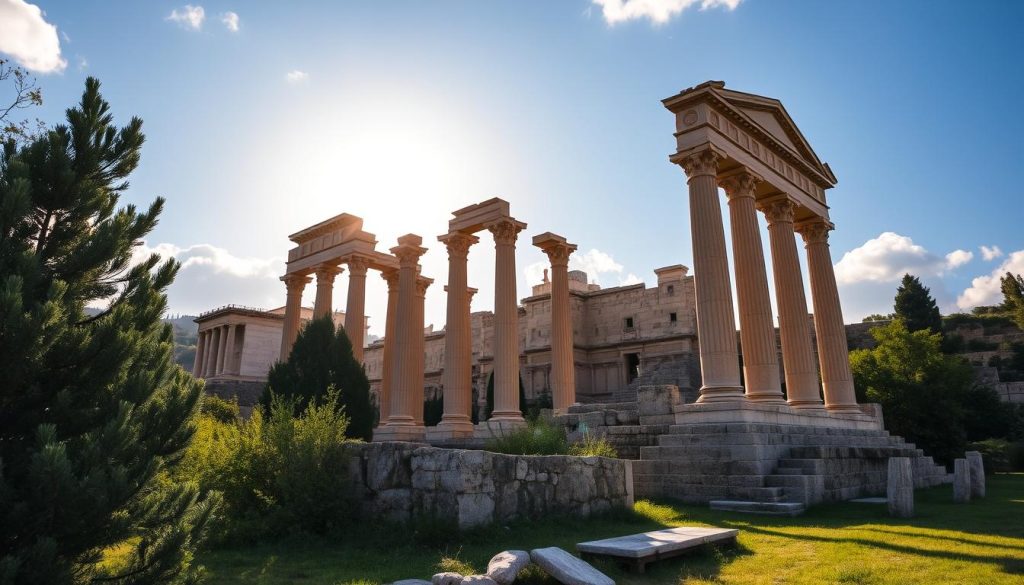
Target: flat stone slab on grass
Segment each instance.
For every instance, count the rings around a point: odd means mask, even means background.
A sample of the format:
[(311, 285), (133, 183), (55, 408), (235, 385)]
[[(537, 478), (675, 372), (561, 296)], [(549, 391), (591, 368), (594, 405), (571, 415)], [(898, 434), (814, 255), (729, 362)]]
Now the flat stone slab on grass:
[(680, 527), (580, 543), (576, 545), (581, 554), (589, 556), (607, 556), (629, 561), (638, 572), (643, 572), (646, 563), (683, 554), (688, 550), (715, 543), (735, 543), (739, 530), (730, 529), (699, 527)]
[(564, 585), (615, 585), (614, 581), (583, 560), (558, 547), (550, 547), (539, 549), (535, 549), (530, 552), (531, 560), (552, 577)]
[(851, 502), (855, 503), (878, 504), (887, 504), (888, 501), (886, 497), (867, 497), (865, 498), (861, 498), (849, 500)]

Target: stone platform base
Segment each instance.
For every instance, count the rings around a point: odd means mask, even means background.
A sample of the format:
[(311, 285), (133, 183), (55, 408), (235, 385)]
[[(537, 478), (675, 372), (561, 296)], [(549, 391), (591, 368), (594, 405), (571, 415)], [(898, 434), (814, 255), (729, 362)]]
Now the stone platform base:
[(405, 442), (420, 443), (424, 442), (426, 432), (423, 426), (411, 426), (379, 426), (374, 429), (373, 434), (373, 442)]
[(840, 429), (882, 430), (881, 421), (870, 415), (862, 413), (833, 413), (825, 410), (803, 409), (793, 408), (786, 404), (768, 404), (745, 400), (729, 402), (681, 404), (672, 407), (672, 411), (675, 416), (675, 423), (680, 425), (714, 423), (748, 423), (794, 425)]

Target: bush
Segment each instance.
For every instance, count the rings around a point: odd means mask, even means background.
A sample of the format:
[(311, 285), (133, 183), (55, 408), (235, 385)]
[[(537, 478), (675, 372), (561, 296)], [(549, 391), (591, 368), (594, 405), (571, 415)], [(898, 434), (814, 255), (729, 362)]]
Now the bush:
[(322, 399), (310, 401), (297, 418), (293, 417), (294, 401), (274, 396), (268, 415), (259, 407), (248, 420), (221, 421), (210, 415), (201, 416), (194, 439), (171, 479), (175, 481), (196, 481), (205, 489), (217, 490), (223, 493), (225, 509), (219, 532), (220, 539), (253, 540), (293, 533), (327, 534), (345, 526), (355, 512), (355, 502), (350, 493), (347, 449), (354, 441), (345, 437), (349, 419), (337, 405), (338, 393), (332, 387)]
[(240, 415), (240, 411), (237, 397), (233, 397), (229, 400), (221, 398), (215, 395), (207, 394), (203, 396), (200, 409), (201, 414), (206, 415), (220, 422), (229, 423), (236, 421)]
[(486, 450), (498, 453), (521, 455), (552, 455), (568, 453), (568, 446), (564, 428), (541, 419), (529, 422), (523, 427), (498, 438), (490, 439), (486, 444)]
[(618, 458), (618, 453), (614, 446), (603, 437), (596, 437), (586, 432), (582, 441), (577, 442), (570, 446), (568, 453), (571, 455), (578, 456), (598, 456), (612, 458)]
[(1024, 442), (1011, 442), (1001, 439), (988, 439), (969, 444), (969, 449), (980, 452), (983, 458), (986, 474), (997, 472), (1015, 472), (1024, 471)]

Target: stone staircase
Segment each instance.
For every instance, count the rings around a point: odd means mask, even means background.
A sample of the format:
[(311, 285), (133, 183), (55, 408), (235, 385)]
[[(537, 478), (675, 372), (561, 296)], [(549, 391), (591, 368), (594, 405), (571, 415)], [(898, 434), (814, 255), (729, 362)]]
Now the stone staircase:
[(673, 359), (666, 359), (659, 361), (652, 360), (640, 375), (624, 388), (613, 393), (611, 397), (611, 402), (636, 402), (639, 388), (643, 386), (650, 386), (673, 385), (679, 388), (683, 402), (692, 402), (696, 400), (699, 393), (694, 387), (693, 371), (700, 371), (698, 366), (696, 370), (690, 359), (678, 357)]

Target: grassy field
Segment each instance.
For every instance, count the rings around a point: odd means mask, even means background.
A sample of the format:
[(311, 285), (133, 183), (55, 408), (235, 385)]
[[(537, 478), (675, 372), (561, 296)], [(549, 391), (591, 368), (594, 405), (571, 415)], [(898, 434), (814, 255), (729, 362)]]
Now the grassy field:
[[(621, 584), (823, 584), (1024, 584), (1024, 474), (990, 476), (987, 498), (967, 505), (953, 505), (951, 486), (916, 492), (916, 518), (905, 520), (889, 518), (883, 505), (845, 503), (817, 507), (798, 518), (773, 518), (710, 511), (706, 508), (663, 503), (640, 502), (633, 511), (587, 520), (561, 519), (496, 527), (460, 536), (437, 525), (401, 530), (375, 525), (353, 526), (351, 535), (340, 541), (303, 540), (236, 549), (220, 549), (204, 554), (200, 560), (210, 572), (210, 582), (221, 584), (377, 584), (404, 578), (430, 578), (444, 557), (449, 566), (463, 564), (482, 572), (488, 559), (499, 550), (558, 546), (574, 552), (575, 542), (634, 533), (666, 526), (705, 525), (740, 529), (738, 547), (713, 550), (651, 565), (646, 575), (632, 575), (609, 563), (598, 566)], [(518, 582), (548, 583), (536, 577)]]

